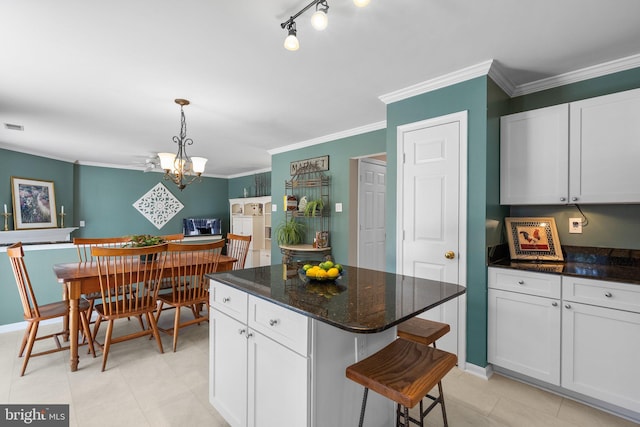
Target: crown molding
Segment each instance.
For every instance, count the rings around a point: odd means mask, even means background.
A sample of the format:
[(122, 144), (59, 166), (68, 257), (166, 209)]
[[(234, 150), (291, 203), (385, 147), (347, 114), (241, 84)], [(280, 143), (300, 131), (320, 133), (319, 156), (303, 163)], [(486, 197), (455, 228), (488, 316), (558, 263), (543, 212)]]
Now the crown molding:
[(304, 141), (281, 147), (279, 147), (266, 151), (271, 155), (278, 154), (320, 144), (333, 141), (340, 139), (386, 128), (386, 121), (382, 121), (335, 133), (312, 139)]
[(640, 54), (633, 55), (592, 66), (550, 77), (517, 86), (513, 92), (512, 97), (525, 95), (561, 86), (603, 76), (635, 68), (640, 67)]
[(493, 59), (474, 65), (470, 66), (448, 74), (420, 83), (386, 94), (379, 96), (379, 98), (383, 103), (388, 104), (399, 101), (442, 88), (478, 77), (487, 75), (492, 65), (495, 61)]
[(265, 168), (261, 169), (252, 171), (239, 173), (226, 176), (226, 178), (231, 179), (236, 178), (253, 175), (261, 173), (271, 172), (272, 168)]

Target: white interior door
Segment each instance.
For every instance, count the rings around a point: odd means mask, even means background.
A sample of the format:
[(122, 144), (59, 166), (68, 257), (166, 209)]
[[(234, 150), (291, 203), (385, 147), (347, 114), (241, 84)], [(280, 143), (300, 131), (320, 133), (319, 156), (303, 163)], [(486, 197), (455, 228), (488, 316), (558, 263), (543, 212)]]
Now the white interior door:
[(385, 250), (386, 232), (385, 225), (386, 179), (386, 162), (378, 160), (364, 158), (359, 160), (358, 172), (359, 176), (358, 187), (358, 258), (357, 262), (358, 267), (385, 271)]
[[(406, 275), (466, 285), (465, 249), (466, 233), (466, 174), (467, 112), (462, 112), (398, 127), (398, 217), (397, 271)], [(438, 340), (438, 347), (458, 354), (460, 364), (465, 361), (465, 298), (457, 298), (425, 313), (421, 317), (451, 324), (451, 332)]]

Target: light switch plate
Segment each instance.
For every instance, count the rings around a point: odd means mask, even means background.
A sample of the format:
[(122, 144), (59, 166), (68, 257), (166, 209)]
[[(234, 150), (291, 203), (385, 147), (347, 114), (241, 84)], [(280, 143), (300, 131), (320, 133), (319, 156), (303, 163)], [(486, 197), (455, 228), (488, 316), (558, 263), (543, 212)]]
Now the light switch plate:
[(582, 233), (582, 218), (569, 218), (569, 233), (580, 234)]
[(277, 210), (277, 204), (272, 204), (272, 212), (276, 212)]
[(343, 209), (342, 203), (335, 203), (335, 211), (338, 212), (342, 212), (342, 208)]

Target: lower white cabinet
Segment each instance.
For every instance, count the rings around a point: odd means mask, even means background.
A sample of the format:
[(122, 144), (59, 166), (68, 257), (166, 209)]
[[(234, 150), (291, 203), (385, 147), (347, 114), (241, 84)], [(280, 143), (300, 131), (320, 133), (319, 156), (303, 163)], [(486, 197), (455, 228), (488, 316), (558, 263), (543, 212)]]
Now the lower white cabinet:
[(555, 385), (560, 385), (560, 330), (561, 313), (560, 300), (494, 289), (489, 289), (489, 303), (488, 332), (489, 336), (488, 361), (494, 364)]
[[(325, 427), (358, 425), (364, 387), (346, 378), (345, 371), (347, 366), (379, 350), (396, 338), (395, 327), (382, 332), (366, 334), (352, 333), (308, 317), (230, 286), (210, 280), (210, 344), (209, 401), (232, 427)], [(395, 423), (394, 402), (375, 393), (369, 393), (366, 413), (366, 426), (371, 427), (386, 427)]]
[[(290, 425), (300, 426), (309, 425), (309, 360), (306, 353), (307, 334), (309, 318), (248, 295), (213, 281), (212, 308), (210, 318), (210, 401), (231, 426), (265, 427)], [(302, 354), (278, 342), (273, 337), (302, 350)], [(245, 313), (236, 309), (237, 303), (249, 305)]]
[[(488, 360), (494, 365), (565, 389), (640, 414), (640, 286), (629, 284), (567, 276), (561, 278), (561, 293), (558, 287), (557, 299), (537, 295), (555, 288), (540, 285), (560, 278), (555, 275), (489, 267)], [(535, 295), (524, 293), (529, 287)]]

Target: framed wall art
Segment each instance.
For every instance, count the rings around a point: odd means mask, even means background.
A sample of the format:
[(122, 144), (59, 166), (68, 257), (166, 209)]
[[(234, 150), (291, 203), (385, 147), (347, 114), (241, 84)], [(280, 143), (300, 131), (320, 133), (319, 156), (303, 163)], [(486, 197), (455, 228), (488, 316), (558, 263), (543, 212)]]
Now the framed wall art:
[(13, 202), (14, 222), (14, 226), (15, 230), (24, 229), (51, 228), (57, 228), (57, 219), (54, 186), (53, 181), (47, 181), (15, 177), (11, 177), (12, 198)]
[(554, 218), (528, 217), (506, 217), (505, 223), (511, 259), (516, 260), (553, 261), (562, 261), (564, 260)]

